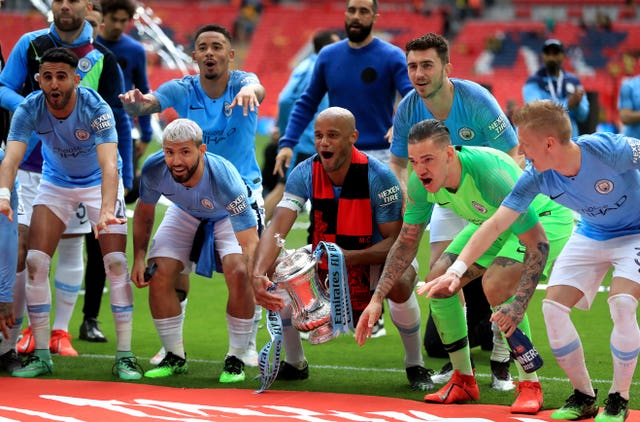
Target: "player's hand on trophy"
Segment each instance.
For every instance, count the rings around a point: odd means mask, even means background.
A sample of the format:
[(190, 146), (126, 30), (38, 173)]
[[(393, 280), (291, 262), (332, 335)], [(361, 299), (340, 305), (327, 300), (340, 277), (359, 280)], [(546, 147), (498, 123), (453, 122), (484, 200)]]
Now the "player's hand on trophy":
[(264, 307), (272, 311), (280, 311), (284, 306), (284, 301), (281, 296), (268, 291), (268, 288), (273, 284), (266, 275), (253, 275), (251, 282), (254, 291), (255, 303)]

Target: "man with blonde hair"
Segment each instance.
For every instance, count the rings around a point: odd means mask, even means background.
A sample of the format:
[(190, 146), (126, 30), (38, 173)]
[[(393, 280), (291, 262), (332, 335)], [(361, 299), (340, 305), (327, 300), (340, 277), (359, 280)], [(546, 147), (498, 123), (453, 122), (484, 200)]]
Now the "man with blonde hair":
[[(640, 139), (602, 132), (571, 139), (572, 128), (570, 118), (562, 106), (547, 100), (531, 102), (514, 113), (513, 122), (518, 129), (520, 150), (531, 163), (495, 214), (481, 226), (463, 250), (452, 267), (465, 267), (476, 259), (506, 227), (518, 219), (536, 195), (543, 194), (579, 213), (581, 217), (574, 233), (557, 259), (550, 277), (542, 307), (551, 348), (558, 364), (566, 373), (574, 389), (566, 404), (551, 415), (552, 419), (575, 420), (593, 417), (599, 422), (622, 422), (627, 418), (630, 389), (640, 350), (640, 331), (636, 315), (640, 293), (640, 275), (638, 261), (638, 246), (640, 242)], [(613, 326), (610, 343), (613, 365), (613, 379), (603, 412), (599, 414), (596, 393), (587, 369), (581, 339), (570, 317), (571, 308), (589, 309), (606, 274), (612, 266), (613, 271), (608, 300)], [(456, 284), (460, 281), (456, 271), (449, 271), (436, 282)]]

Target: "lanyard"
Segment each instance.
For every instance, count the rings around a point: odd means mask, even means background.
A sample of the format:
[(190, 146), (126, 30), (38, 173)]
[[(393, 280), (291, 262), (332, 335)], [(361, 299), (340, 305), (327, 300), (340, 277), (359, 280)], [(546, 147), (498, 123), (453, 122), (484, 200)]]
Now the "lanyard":
[(554, 102), (560, 102), (559, 97), (562, 92), (563, 78), (564, 72), (561, 70), (557, 79), (557, 84), (555, 90), (552, 82), (552, 78), (549, 74), (547, 81), (547, 85), (551, 96)]

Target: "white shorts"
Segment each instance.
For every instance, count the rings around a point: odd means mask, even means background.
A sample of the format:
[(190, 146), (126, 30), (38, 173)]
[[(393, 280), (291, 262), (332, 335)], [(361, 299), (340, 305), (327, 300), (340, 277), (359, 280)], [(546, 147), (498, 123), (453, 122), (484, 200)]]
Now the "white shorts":
[[(18, 194), (20, 202), (18, 209), (18, 223), (25, 226), (30, 226), (30, 222), (33, 209), (34, 201), (38, 193), (38, 188), (41, 182), (42, 174), (40, 173), (18, 169), (17, 178), (19, 183)], [(77, 207), (76, 212), (68, 223), (64, 234), (83, 234), (91, 232), (91, 226), (85, 205), (80, 202)]]
[[(42, 180), (38, 188), (38, 192), (33, 202), (33, 206), (38, 205), (43, 205), (50, 209), (67, 227), (69, 223), (77, 218), (79, 204), (83, 202), (91, 227), (95, 226), (99, 220), (102, 200), (101, 191), (101, 186), (71, 188), (58, 186), (46, 181)], [(125, 213), (124, 190), (122, 180), (119, 178), (119, 183), (115, 208), (114, 213), (118, 218), (125, 218)], [(115, 225), (110, 225), (108, 234), (127, 234), (127, 224), (117, 224)], [(107, 234), (101, 230), (100, 234)]]
[(625, 278), (640, 284), (640, 261), (638, 257), (638, 245), (640, 245), (640, 234), (624, 236), (603, 241), (593, 240), (575, 232), (570, 238), (556, 260), (548, 282), (548, 286), (554, 286), (565, 285), (574, 287), (582, 292), (585, 296), (574, 306), (585, 311), (589, 309), (602, 282), (609, 269), (613, 266), (613, 277)]
[(433, 210), (429, 227), (430, 235), (430, 243), (453, 240), (458, 233), (468, 224), (468, 221), (460, 217), (452, 210), (435, 204)]
[[(183, 263), (184, 267), (183, 274), (188, 274), (195, 269), (195, 264), (189, 258), (196, 232), (201, 221), (172, 204), (168, 208), (155, 234), (147, 258), (165, 257), (174, 259)], [(238, 242), (232, 227), (229, 216), (215, 223), (214, 230), (215, 248), (220, 259), (229, 254), (242, 254), (242, 249)]]

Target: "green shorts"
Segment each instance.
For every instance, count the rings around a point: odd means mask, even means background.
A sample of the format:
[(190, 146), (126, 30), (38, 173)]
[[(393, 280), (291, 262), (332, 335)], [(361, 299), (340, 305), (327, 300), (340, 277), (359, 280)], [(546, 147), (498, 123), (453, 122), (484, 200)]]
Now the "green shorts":
[[(542, 280), (546, 280), (556, 258), (573, 232), (574, 224), (573, 212), (563, 207), (554, 207), (553, 211), (547, 211), (540, 214), (539, 219), (545, 230), (550, 246), (548, 259), (543, 273)], [(508, 230), (503, 232), (487, 251), (475, 263), (484, 268), (488, 268), (496, 257), (509, 258), (522, 263), (524, 259), (525, 247), (513, 232)], [(445, 251), (452, 254), (459, 255), (462, 250), (479, 226), (470, 222), (455, 238), (450, 244)]]

